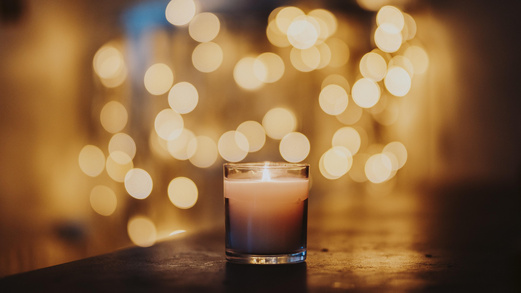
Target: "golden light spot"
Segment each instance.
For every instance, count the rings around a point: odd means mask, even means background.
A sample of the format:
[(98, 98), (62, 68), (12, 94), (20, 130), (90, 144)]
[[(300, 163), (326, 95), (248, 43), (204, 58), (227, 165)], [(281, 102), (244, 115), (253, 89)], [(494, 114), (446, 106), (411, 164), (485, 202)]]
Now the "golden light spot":
[(350, 52), (349, 48), (345, 42), (338, 38), (329, 38), (326, 42), (331, 52), (331, 60), (329, 64), (332, 67), (341, 67), (345, 65), (348, 61), (350, 56)]
[(320, 60), (319, 64), (316, 69), (321, 69), (329, 65), (331, 61), (331, 51), (329, 47), (326, 43), (323, 43), (319, 44), (315, 47), (319, 50), (320, 56)]
[(269, 41), (273, 45), (281, 48), (290, 46), (290, 44), (286, 34), (281, 31), (280, 30), (275, 20), (273, 20), (269, 22), (266, 30), (266, 34)]
[(198, 103), (199, 97), (197, 90), (191, 83), (187, 82), (179, 82), (172, 87), (169, 92), (168, 97), (168, 102), (171, 108), (175, 111), (181, 114), (185, 114), (189, 113), (194, 110)]
[(90, 195), (90, 203), (93, 210), (97, 213), (104, 216), (109, 216), (113, 214), (117, 206), (117, 199), (116, 195), (112, 189), (106, 186), (102, 185), (97, 185), (91, 190)]
[(124, 182), (125, 176), (133, 167), (133, 162), (129, 155), (121, 151), (115, 151), (110, 153), (106, 161), (106, 169), (108, 174), (110, 178), (117, 182)]
[(392, 171), (392, 162), (390, 158), (386, 154), (378, 153), (379, 154), (372, 155), (367, 161), (365, 165), (365, 173), (368, 180), (374, 183), (381, 183), (387, 181), (391, 177)]
[(149, 247), (155, 244), (157, 237), (157, 231), (155, 226), (153, 222), (149, 219), (145, 217), (141, 216), (135, 216), (129, 220), (127, 226), (127, 230), (130, 240), (136, 245), (142, 247)]
[(352, 92), (352, 96), (355, 103), (359, 106), (363, 108), (371, 108), (379, 101), (381, 93), (380, 88), (376, 82), (367, 78), (361, 78), (353, 84)]
[(391, 102), (382, 109), (382, 111), (376, 113), (372, 113), (375, 120), (379, 123), (386, 126), (389, 126), (393, 124), (398, 120), (399, 116), (399, 112), (400, 110), (398, 104), (395, 102)]
[(342, 87), (349, 93), (350, 89), (350, 87), (349, 83), (345, 77), (339, 74), (330, 74), (332, 75), (328, 75), (322, 82), (321, 87), (322, 89), (328, 85), (333, 84), (334, 84), (338, 85)]
[(167, 21), (174, 25), (178, 26), (182, 26), (188, 24), (192, 20), (196, 13), (196, 3), (192, 0), (173, 0), (168, 3), (165, 12), (165, 14)]
[(236, 130), (241, 133), (247, 138), (249, 146), (249, 152), (255, 152), (260, 150), (264, 146), (266, 139), (266, 134), (264, 129), (262, 125), (255, 121), (245, 121), (238, 126)]
[(284, 136), (281, 141), (279, 145), (279, 151), (282, 156), (286, 161), (295, 163), (303, 161), (309, 154), (310, 150), (310, 143), (308, 138), (303, 134), (299, 132), (291, 132)]
[(227, 161), (232, 162), (237, 162), (243, 160), (246, 156), (248, 154), (249, 146), (248, 140), (245, 135), (240, 132), (234, 131), (226, 131), (220, 138), (218, 142), (218, 150), (221, 157)]
[(298, 49), (306, 49), (312, 47), (317, 41), (319, 36), (318, 25), (315, 20), (309, 17), (303, 16), (295, 18), (288, 28), (287, 32), (288, 40), (292, 46)]
[(327, 10), (323, 9), (314, 9), (308, 13), (308, 16), (311, 16), (317, 19), (319, 19), (325, 24), (324, 28), (321, 24), (321, 31), (320, 33), (321, 39), (325, 39), (331, 36), (336, 32), (338, 24), (337, 25), (337, 20), (333, 13)]
[(154, 125), (156, 133), (162, 138), (166, 140), (170, 140), (178, 137), (181, 133), (184, 126), (184, 121), (181, 115), (175, 111), (171, 109), (164, 109), (159, 112), (156, 116)]
[(410, 60), (413, 66), (415, 75), (416, 74), (421, 74), (425, 73), (429, 65), (429, 58), (427, 54), (424, 49), (418, 46), (411, 46), (405, 51), (404, 56), (406, 57)]
[(156, 63), (148, 68), (145, 74), (144, 79), (144, 83), (145, 87), (150, 94), (155, 95), (161, 95), (167, 92), (173, 84), (174, 78), (173, 72), (168, 65), (161, 63)]
[(388, 91), (395, 96), (401, 97), (406, 95), (409, 91), (411, 87), (411, 78), (409, 74), (408, 74), (406, 70), (400, 67), (391, 67), (388, 71), (384, 81), (385, 86)]
[(359, 66), (361, 74), (365, 77), (377, 82), (382, 80), (385, 76), (387, 71), (387, 64), (385, 60), (382, 56), (378, 54), (373, 52), (369, 52), (363, 56), (360, 62)]
[(361, 143), (361, 139), (360, 135), (357, 130), (351, 127), (342, 127), (335, 132), (332, 139), (332, 146), (340, 146), (344, 147), (348, 149), (352, 155), (356, 154), (359, 151)]
[(296, 18), (305, 15), (303, 11), (296, 7), (290, 6), (281, 9), (277, 14), (275, 18), (276, 23), (279, 30), (285, 34), (287, 34), (287, 32), (291, 24), (294, 20)]
[(213, 42), (205, 42), (207, 43), (202, 43), (196, 46), (192, 54), (192, 63), (195, 68), (199, 71), (205, 73), (213, 72), (218, 69), (221, 65), (223, 61), (223, 51), (221, 47), (217, 44)]
[(253, 67), (256, 78), (266, 83), (272, 83), (277, 81), (283, 76), (285, 69), (284, 63), (281, 57), (274, 53), (269, 52), (261, 54), (255, 59)]
[(168, 186), (168, 196), (173, 205), (181, 209), (188, 209), (192, 207), (196, 204), (198, 197), (198, 190), (196, 184), (190, 179), (186, 177), (177, 177), (170, 182)]
[(397, 8), (393, 6), (387, 5), (379, 9), (376, 18), (376, 22), (378, 26), (388, 25), (391, 32), (395, 33), (399, 33), (403, 29), (405, 21), (404, 22), (404, 17), (401, 11)]
[(128, 114), (126, 108), (120, 103), (116, 101), (111, 101), (104, 105), (100, 113), (100, 121), (103, 128), (110, 133), (116, 133), (122, 130), (126, 126), (128, 119)]
[(91, 177), (95, 177), (99, 175), (103, 170), (105, 166), (105, 156), (101, 150), (101, 149), (96, 146), (92, 145), (85, 145), (80, 151), (78, 160), (80, 169), (82, 170), (82, 172)]
[(195, 138), (195, 136), (193, 132), (185, 128), (183, 128), (182, 132), (178, 137), (168, 141), (167, 144), (167, 149), (171, 156), (179, 160), (186, 160), (193, 156), (196, 150), (196, 148), (188, 150), (188, 145), (191, 140)]
[(101, 81), (106, 87), (113, 88), (118, 86), (123, 83), (127, 76), (127, 69), (124, 60), (123, 56), (119, 50), (114, 47), (110, 45), (104, 45), (97, 51), (95, 55), (93, 60), (93, 64), (94, 70), (99, 77)]
[(393, 28), (393, 26), (388, 26), (384, 25), (378, 27), (375, 32), (374, 36), (374, 40), (378, 48), (385, 52), (390, 53), (396, 52), (400, 47), (402, 43), (402, 36), (400, 32), (394, 32), (394, 30), (388, 28)]
[(308, 72), (318, 68), (320, 64), (321, 59), (320, 52), (314, 45), (313, 47), (303, 50), (292, 48), (290, 52), (290, 60), (293, 66), (298, 70), (302, 72)]
[(337, 120), (338, 120), (342, 123), (348, 125), (352, 125), (358, 122), (362, 116), (363, 112), (362, 108), (360, 107), (355, 103), (349, 103), (345, 111), (338, 115), (336, 115)]
[(407, 35), (404, 35), (404, 39), (406, 40), (410, 40), (414, 38), (416, 34), (417, 30), (416, 22), (412, 16), (406, 13), (403, 13), (404, 17), (405, 24), (404, 29), (407, 33)]
[(206, 136), (197, 136), (196, 138), (192, 139), (189, 143), (187, 147), (187, 151), (193, 154), (189, 159), (192, 164), (197, 167), (202, 168), (207, 168), (212, 166), (216, 161), (218, 157), (218, 151), (217, 144), (210, 138)]
[(124, 180), (124, 184), (125, 188), (129, 195), (137, 199), (143, 199), (147, 198), (150, 194), (153, 188), (153, 182), (151, 177), (149, 173), (143, 169), (137, 168), (129, 170), (125, 176)]
[(410, 60), (404, 56), (398, 55), (392, 58), (389, 62), (388, 68), (394, 67), (397, 66), (402, 68), (406, 70), (410, 77), (412, 78), (414, 74), (414, 68)]
[(389, 3), (391, 1), (387, 0), (356, 0), (357, 4), (362, 8), (369, 11), (377, 11), (383, 6)]
[(213, 40), (218, 34), (220, 30), (220, 22), (218, 17), (214, 13), (204, 12), (196, 15), (192, 20), (189, 25), (189, 34), (195, 41), (202, 42), (208, 42)]
[(390, 143), (389, 143), (384, 147), (383, 151), (384, 153), (388, 152), (393, 154), (395, 155), (397, 160), (398, 160), (398, 169), (402, 168), (405, 164), (407, 160), (408, 155), (407, 151), (405, 147), (401, 142), (395, 141)]
[(321, 91), (319, 95), (319, 104), (322, 110), (326, 113), (330, 115), (337, 115), (341, 113), (345, 110), (348, 105), (348, 95), (345, 89), (337, 84), (331, 84), (324, 87)]
[(249, 90), (255, 90), (259, 88), (263, 85), (262, 81), (256, 77), (254, 70), (255, 58), (253, 57), (245, 57), (238, 61), (234, 68), (233, 75), (234, 79), (239, 86), (244, 89)]
[(319, 166), (324, 177), (331, 179), (335, 179), (339, 178), (344, 175), (348, 172), (352, 165), (352, 155), (348, 149), (344, 147), (340, 146), (334, 146), (323, 154), (320, 160), (319, 164), (322, 165), (322, 168)]
[(111, 138), (109, 142), (108, 148), (110, 153), (117, 151), (121, 151), (125, 153), (132, 159), (133, 159), (136, 153), (136, 145), (134, 140), (128, 134), (122, 133), (115, 133)]
[(366, 163), (370, 156), (368, 154), (364, 153), (357, 153), (353, 158), (353, 163), (352, 167), (349, 172), (349, 175), (352, 180), (359, 183), (367, 182), (367, 178), (365, 174), (365, 167)]
[(287, 134), (294, 131), (297, 126), (297, 121), (294, 113), (287, 109), (283, 108), (273, 108), (266, 113), (263, 118), (262, 123), (267, 135), (271, 138), (276, 139), (281, 139)]

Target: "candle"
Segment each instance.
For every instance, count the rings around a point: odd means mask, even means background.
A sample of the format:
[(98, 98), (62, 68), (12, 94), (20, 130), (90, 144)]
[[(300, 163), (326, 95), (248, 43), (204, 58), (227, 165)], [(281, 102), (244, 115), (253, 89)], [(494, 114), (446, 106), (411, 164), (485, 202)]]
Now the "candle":
[(307, 218), (307, 209), (309, 182), (308, 178), (309, 168), (308, 164), (268, 163), (249, 163), (225, 164), (224, 192), (226, 216), (226, 248), (227, 260), (246, 263), (287, 263), (304, 261), (306, 256)]

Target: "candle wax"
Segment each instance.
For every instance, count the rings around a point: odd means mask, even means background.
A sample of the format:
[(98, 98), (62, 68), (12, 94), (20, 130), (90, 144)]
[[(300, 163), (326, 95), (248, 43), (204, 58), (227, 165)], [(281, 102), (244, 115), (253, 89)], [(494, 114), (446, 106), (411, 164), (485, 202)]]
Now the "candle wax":
[(224, 179), (224, 192), (227, 217), (227, 248), (239, 253), (266, 254), (293, 253), (306, 248), (307, 224), (308, 179), (298, 178), (277, 178), (268, 180), (252, 179)]

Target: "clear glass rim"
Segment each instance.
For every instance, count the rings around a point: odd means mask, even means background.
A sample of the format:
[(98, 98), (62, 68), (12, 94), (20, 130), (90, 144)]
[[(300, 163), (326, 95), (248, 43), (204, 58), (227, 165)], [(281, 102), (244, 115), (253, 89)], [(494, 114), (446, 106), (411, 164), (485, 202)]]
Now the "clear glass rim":
[(310, 165), (306, 163), (277, 162), (265, 161), (263, 162), (249, 162), (227, 163), (223, 164), (224, 168), (243, 169), (257, 170), (266, 169), (300, 169), (309, 168)]

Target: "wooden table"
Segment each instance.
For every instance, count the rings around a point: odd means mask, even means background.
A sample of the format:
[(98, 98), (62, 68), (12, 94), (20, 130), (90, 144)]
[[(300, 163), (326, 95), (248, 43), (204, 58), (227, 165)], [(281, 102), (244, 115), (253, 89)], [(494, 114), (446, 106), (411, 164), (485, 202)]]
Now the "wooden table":
[(521, 198), (518, 186), (490, 185), (472, 183), (426, 192), (400, 193), (396, 192), (386, 195), (349, 195), (341, 193), (326, 195), (319, 200), (310, 201), (308, 244), (308, 260), (303, 264), (270, 266), (230, 264), (224, 260), (224, 235), (222, 224), (212, 229), (177, 235), (148, 248), (134, 247), (99, 256), (7, 277), (0, 280), (0, 292), (50, 291), (55, 292), (296, 292), (379, 292), (386, 291), (453, 292), (521, 292)]

